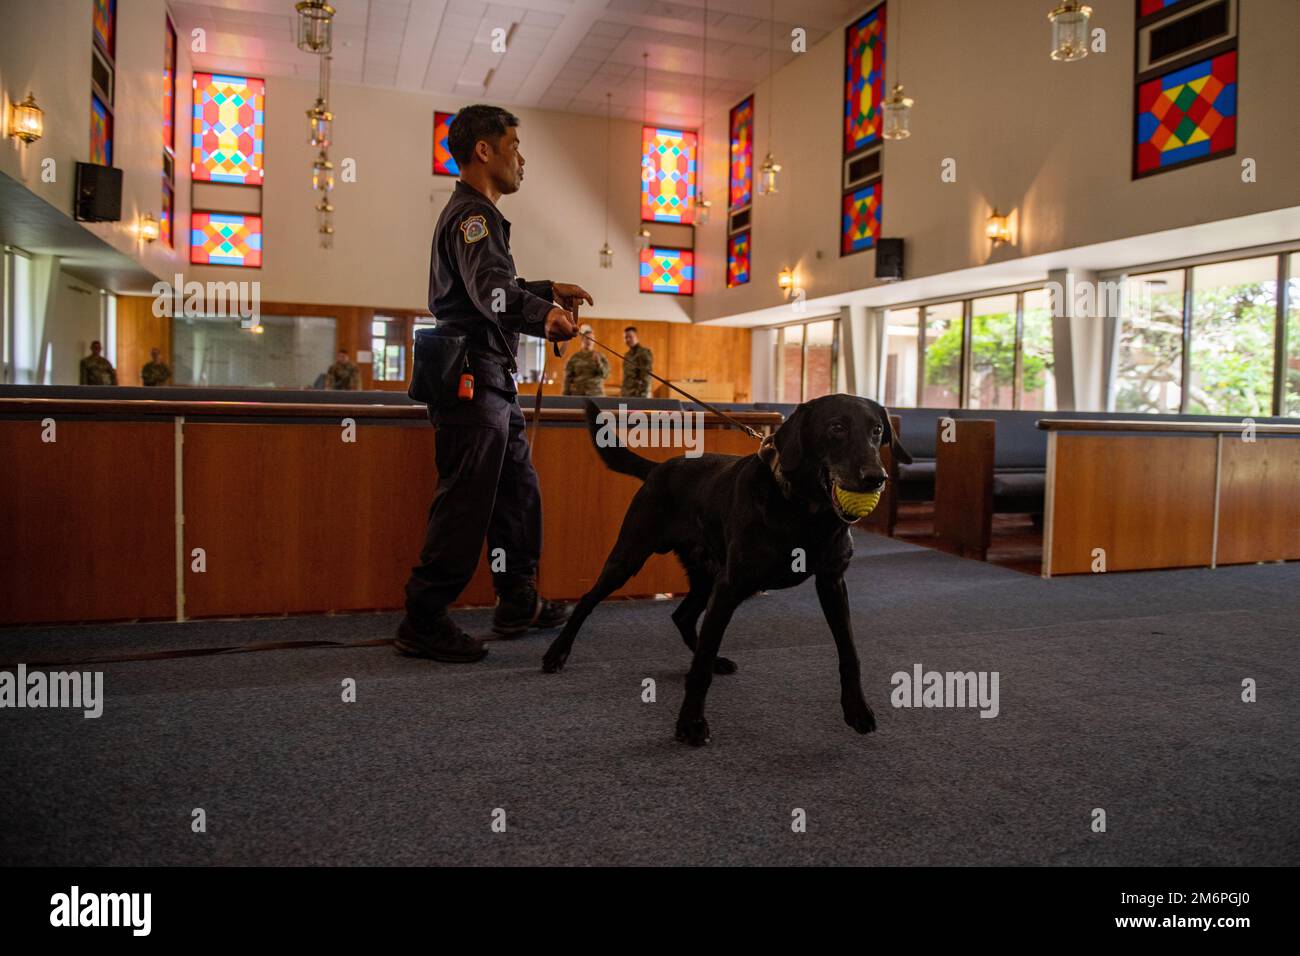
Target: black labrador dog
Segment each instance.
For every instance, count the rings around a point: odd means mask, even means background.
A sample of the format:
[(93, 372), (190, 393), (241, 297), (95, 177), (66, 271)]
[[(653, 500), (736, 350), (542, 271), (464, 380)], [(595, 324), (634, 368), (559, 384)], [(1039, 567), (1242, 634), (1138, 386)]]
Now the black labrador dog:
[[(887, 410), (874, 401), (836, 393), (804, 403), (749, 457), (715, 454), (653, 462), (621, 446), (601, 447), (597, 405), (586, 404), (587, 421), (598, 453), (609, 469), (644, 481), (628, 509), (617, 540), (594, 587), (579, 601), (571, 616), (544, 656), (543, 671), (555, 673), (565, 665), (578, 631), (595, 606), (637, 573), (652, 553), (676, 552), (687, 573), (690, 591), (671, 616), (693, 656), (675, 736), (697, 747), (710, 739), (703, 704), (714, 673), (733, 673), (734, 663), (717, 655), (723, 634), (738, 604), (759, 591), (792, 587), (814, 575), (818, 597), (838, 649), (843, 719), (861, 734), (875, 730), (875, 716), (863, 696), (843, 575), (853, 554), (849, 527), (857, 518), (842, 503), (861, 501), (839, 493), (868, 493), (882, 489), (887, 477), (878, 450), (889, 443), (898, 462), (912, 462), (892, 431)], [(697, 636), (696, 625), (702, 612), (705, 618)]]

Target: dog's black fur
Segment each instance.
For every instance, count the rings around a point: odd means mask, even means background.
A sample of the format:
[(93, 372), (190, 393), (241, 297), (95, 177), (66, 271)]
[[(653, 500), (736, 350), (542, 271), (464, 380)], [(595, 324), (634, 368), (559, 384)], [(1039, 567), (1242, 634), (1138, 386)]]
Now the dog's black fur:
[[(881, 489), (887, 479), (878, 449), (888, 443), (898, 461), (912, 461), (893, 434), (887, 410), (871, 400), (845, 395), (830, 395), (802, 404), (754, 454), (744, 457), (715, 454), (653, 462), (621, 446), (602, 448), (596, 443), (599, 410), (593, 401), (586, 404), (588, 424), (599, 455), (611, 470), (640, 478), (644, 483), (627, 510), (619, 536), (594, 587), (580, 600), (568, 622), (545, 654), (543, 668), (548, 674), (564, 667), (579, 629), (596, 605), (638, 572), (652, 553), (676, 552), (688, 575), (690, 591), (671, 617), (694, 655), (676, 728), (677, 738), (698, 746), (710, 738), (703, 705), (714, 673), (732, 673), (736, 665), (716, 654), (735, 607), (758, 591), (790, 588), (815, 575), (818, 597), (838, 649), (843, 719), (861, 734), (875, 730), (874, 714), (863, 696), (843, 575), (853, 552), (848, 528), (854, 519), (842, 511), (833, 495), (834, 483), (854, 493)], [(803, 549), (805, 570), (797, 571), (795, 549)], [(702, 612), (705, 618), (697, 636), (696, 624)]]

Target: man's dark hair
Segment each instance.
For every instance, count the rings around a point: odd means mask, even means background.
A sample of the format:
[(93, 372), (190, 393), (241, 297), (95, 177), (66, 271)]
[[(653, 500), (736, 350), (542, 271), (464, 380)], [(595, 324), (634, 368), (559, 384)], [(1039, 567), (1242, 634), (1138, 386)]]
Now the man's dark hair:
[(626, 332), (630, 332), (637, 333), (637, 328), (634, 326), (628, 326), (622, 331)]
[(459, 111), (450, 124), (448, 135), (448, 148), (458, 165), (463, 169), (468, 165), (473, 156), (476, 143), (481, 140), (486, 140), (495, 146), (501, 137), (505, 135), (509, 127), (516, 127), (520, 125), (518, 117), (501, 107), (479, 104), (466, 107)]

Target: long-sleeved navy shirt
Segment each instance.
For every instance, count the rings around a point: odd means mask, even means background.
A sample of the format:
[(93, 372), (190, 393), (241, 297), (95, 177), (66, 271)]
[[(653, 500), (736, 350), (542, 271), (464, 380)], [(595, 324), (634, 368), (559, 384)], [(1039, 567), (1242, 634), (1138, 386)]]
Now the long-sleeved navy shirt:
[(513, 393), (519, 335), (523, 333), (544, 338), (546, 317), (554, 303), (551, 282), (528, 282), (517, 277), (510, 249), (510, 223), (486, 196), (460, 180), (439, 219), (432, 242), (428, 307), (440, 325), (466, 336), (476, 376), (485, 385)]

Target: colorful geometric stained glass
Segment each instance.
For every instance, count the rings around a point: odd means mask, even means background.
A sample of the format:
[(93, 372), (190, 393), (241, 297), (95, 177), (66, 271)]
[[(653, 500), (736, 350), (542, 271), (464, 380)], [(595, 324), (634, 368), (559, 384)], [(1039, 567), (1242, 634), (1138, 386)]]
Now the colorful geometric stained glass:
[(176, 33), (169, 19), (165, 19), (165, 36), (163, 82), (162, 114), (163, 126), (163, 146), (169, 152), (175, 153), (175, 132), (174, 128), (176, 73)]
[(844, 154), (850, 154), (876, 141), (880, 137), (885, 61), (885, 5), (881, 4), (847, 29), (844, 101)]
[(685, 249), (652, 248), (640, 251), (640, 292), (693, 295), (694, 266), (693, 250)]
[(456, 114), (435, 111), (434, 116), (433, 149), (433, 172), (438, 175), (459, 176), (458, 164), (450, 152), (448, 145), (449, 127)]
[(112, 166), (112, 126), (113, 118), (99, 98), (92, 92), (92, 106), (90, 146), (90, 163), (108, 166)]
[(164, 176), (162, 195), (162, 205), (159, 226), (159, 238), (169, 247), (174, 247), (173, 230), (174, 212), (173, 191), (171, 185)]
[(1139, 16), (1145, 16), (1158, 12), (1183, 0), (1140, 0)]
[(872, 248), (881, 228), (882, 181), (878, 180), (872, 184), (843, 196), (842, 215), (842, 233), (841, 254), (848, 254)]
[(641, 203), (641, 221), (669, 222), (689, 224), (693, 223), (696, 191), (696, 165), (697, 133), (648, 126), (643, 128)]
[(116, 0), (93, 0), (93, 35), (104, 51), (112, 58), (115, 54), (115, 32)]
[(731, 288), (748, 283), (750, 279), (750, 231), (746, 230), (728, 237), (727, 262), (727, 286)]
[(1137, 99), (1135, 172), (1139, 175), (1164, 170), (1208, 157), (1234, 151), (1237, 107), (1237, 52), (1231, 51), (1140, 84)]
[(261, 186), (263, 182), (265, 101), (265, 81), (259, 78), (195, 72), (193, 77), (192, 150), (191, 170), (194, 180)]
[(752, 199), (753, 173), (753, 145), (754, 99), (752, 95), (731, 110), (730, 115), (730, 162), (729, 185), (729, 208), (734, 209), (749, 204)]
[(191, 263), (245, 267), (260, 267), (262, 252), (262, 217), (255, 215), (233, 214), (194, 211), (191, 216)]

